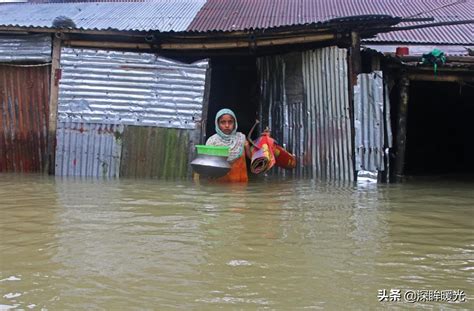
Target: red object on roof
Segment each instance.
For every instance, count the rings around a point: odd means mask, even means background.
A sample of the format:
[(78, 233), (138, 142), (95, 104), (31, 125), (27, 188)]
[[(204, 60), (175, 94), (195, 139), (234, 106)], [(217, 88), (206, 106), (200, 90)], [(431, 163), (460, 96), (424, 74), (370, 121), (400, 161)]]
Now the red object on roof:
[(405, 56), (409, 55), (409, 48), (407, 47), (397, 47), (396, 50), (396, 56)]

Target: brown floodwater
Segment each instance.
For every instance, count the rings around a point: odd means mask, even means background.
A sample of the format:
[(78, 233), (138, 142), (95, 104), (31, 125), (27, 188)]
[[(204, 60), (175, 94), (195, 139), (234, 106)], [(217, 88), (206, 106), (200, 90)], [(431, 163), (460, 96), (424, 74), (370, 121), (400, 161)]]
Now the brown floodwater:
[(453, 310), (474, 309), (474, 183), (437, 180), (414, 181), (393, 185), (365, 183), (354, 184), (285, 180), (259, 180), (246, 185), (196, 185), (190, 181), (120, 180), (105, 180), (62, 178), (48, 176), (0, 174), (0, 309), (65, 310), (249, 309), (272, 310), (318, 309), (341, 310), (395, 309), (416, 308)]

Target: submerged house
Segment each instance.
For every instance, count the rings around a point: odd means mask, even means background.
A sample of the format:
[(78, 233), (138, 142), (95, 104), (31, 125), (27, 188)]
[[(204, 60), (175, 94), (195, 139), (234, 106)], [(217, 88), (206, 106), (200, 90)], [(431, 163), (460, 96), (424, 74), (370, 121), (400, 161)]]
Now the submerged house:
[[(368, 171), (387, 179), (391, 164), (405, 156), (399, 148), (400, 126), (392, 136), (392, 121), (404, 118), (389, 102), (394, 102), (403, 109), (403, 100), (398, 104), (392, 93), (401, 88), (406, 65), (383, 50), (389, 43), (379, 36), (409, 23), (428, 24), (419, 3), (408, 2), (399, 13), (392, 1), (377, 1), (368, 6), (355, 1), (340, 0), (335, 7), (332, 1), (293, 1), (207, 0), (176, 0), (151, 2), (115, 2), (16, 4), (0, 4), (0, 172), (44, 172), (64, 176), (95, 176), (176, 178), (188, 176), (195, 146), (213, 134), (213, 117), (219, 108), (228, 107), (235, 110), (239, 119), (239, 130), (246, 134), (256, 118), (272, 129), (272, 135), (298, 158), (298, 166), (293, 172), (275, 170), (274, 174), (334, 180), (355, 180), (361, 171)], [(399, 145), (390, 153), (395, 135)], [(403, 19), (414, 12), (420, 12), (416, 18)]]
[[(474, 164), (472, 157), (474, 146), (470, 143), (473, 129), (469, 119), (474, 113), (474, 25), (473, 14), (474, 0), (463, 1), (430, 1), (430, 6), (424, 8), (422, 3), (418, 11), (414, 11), (409, 15), (430, 20), (429, 24), (434, 27), (421, 27), (416, 23), (397, 25), (397, 32), (380, 33), (376, 37), (365, 39), (363, 43), (363, 65), (365, 72), (382, 70), (385, 78), (392, 109), (393, 147), (390, 152), (391, 166), (390, 171), (391, 179), (401, 181), (406, 176), (416, 176), (445, 175), (458, 177), (467, 176), (474, 177)], [(398, 15), (403, 14), (400, 6)], [(436, 57), (439, 52), (443, 53)]]

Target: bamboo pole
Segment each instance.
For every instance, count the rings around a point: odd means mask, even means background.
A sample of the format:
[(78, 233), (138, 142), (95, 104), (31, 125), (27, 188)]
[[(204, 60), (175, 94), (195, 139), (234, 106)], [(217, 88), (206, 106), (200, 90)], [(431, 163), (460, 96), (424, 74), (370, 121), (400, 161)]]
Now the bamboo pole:
[[(231, 49), (258, 47), (281, 46), (279, 45), (299, 44), (310, 43), (333, 40), (337, 37), (333, 34), (329, 34), (325, 34), (309, 35), (286, 38), (262, 39), (250, 40), (248, 39), (230, 40), (219, 42), (214, 41), (194, 43), (175, 42), (149, 43), (138, 43), (122, 42), (100, 41), (74, 40), (64, 40), (64, 45), (69, 46), (91, 47), (102, 48), (135, 49), (149, 50), (155, 48), (162, 50), (208, 50)], [(360, 46), (360, 37), (358, 41)]]
[(320, 34), (316, 35), (311, 35), (295, 37), (291, 38), (271, 39), (256, 39), (255, 41), (245, 40), (223, 42), (183, 43), (161, 43), (160, 48), (164, 50), (169, 49), (179, 50), (200, 49), (220, 49), (243, 48), (247, 48), (253, 46), (257, 47), (282, 45), (291, 44), (309, 43), (316, 42), (331, 40), (335, 39), (335, 34)]

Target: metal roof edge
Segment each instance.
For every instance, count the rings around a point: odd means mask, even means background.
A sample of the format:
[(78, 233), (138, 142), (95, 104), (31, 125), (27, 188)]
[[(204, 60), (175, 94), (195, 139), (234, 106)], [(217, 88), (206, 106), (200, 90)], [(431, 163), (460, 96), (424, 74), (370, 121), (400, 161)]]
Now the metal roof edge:
[(0, 31), (5, 30), (18, 29), (19, 31), (26, 30), (45, 32), (85, 33), (94, 32), (97, 34), (104, 32), (129, 33), (135, 33), (140, 34), (145, 33), (178, 34), (213, 34), (218, 33), (227, 34), (243, 32), (277, 32), (287, 30), (297, 30), (316, 29), (322, 26), (335, 29), (339, 29), (344, 27), (355, 26), (354, 28), (371, 25), (392, 26), (401, 22), (402, 18), (385, 15), (361, 15), (359, 16), (351, 16), (310, 23), (282, 25), (273, 27), (259, 28), (250, 28), (227, 30), (217, 30), (217, 29), (202, 31), (191, 30), (175, 31), (161, 31), (153, 29), (144, 30), (132, 29), (122, 30), (114, 28), (60, 28), (44, 26), (37, 26), (29, 25), (29, 26), (14, 24), (0, 24)]
[(465, 42), (461, 42), (447, 43), (432, 41), (412, 41), (406, 40), (408, 41), (394, 40), (383, 40), (385, 41), (373, 40), (373, 41), (369, 38), (365, 39), (361, 39), (361, 44), (380, 45), (392, 45), (401, 44), (408, 45), (406, 44), (415, 45), (436, 45), (457, 46), (469, 46), (474, 44), (472, 43), (470, 44)]

